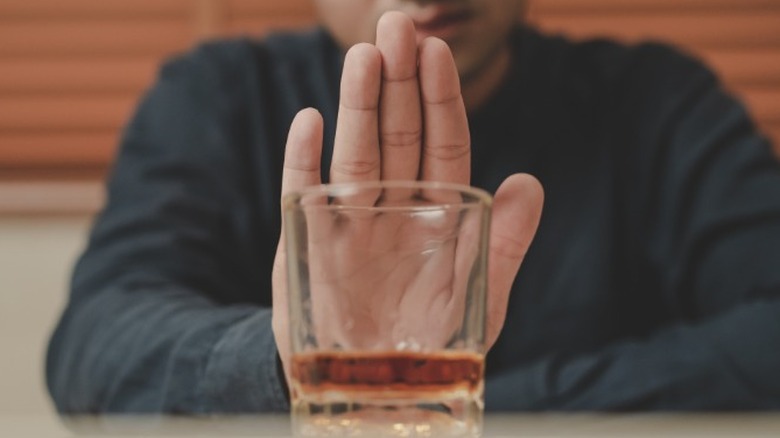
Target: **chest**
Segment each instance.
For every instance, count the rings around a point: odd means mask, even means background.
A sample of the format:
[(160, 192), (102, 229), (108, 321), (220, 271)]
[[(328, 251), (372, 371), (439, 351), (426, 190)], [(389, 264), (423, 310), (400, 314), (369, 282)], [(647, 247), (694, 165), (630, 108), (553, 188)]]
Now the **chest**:
[(572, 155), (564, 159), (551, 157), (539, 158), (526, 169), (505, 169), (500, 172), (529, 171), (537, 176), (545, 188), (545, 205), (539, 230), (513, 286), (504, 330), (488, 361), (489, 372), (557, 353), (574, 354), (593, 350), (618, 339), (639, 336), (662, 323), (664, 305), (644, 265), (641, 247), (631, 235), (629, 206), (622, 197), (624, 192), (614, 174), (615, 163), (605, 151), (591, 150), (591, 154)]

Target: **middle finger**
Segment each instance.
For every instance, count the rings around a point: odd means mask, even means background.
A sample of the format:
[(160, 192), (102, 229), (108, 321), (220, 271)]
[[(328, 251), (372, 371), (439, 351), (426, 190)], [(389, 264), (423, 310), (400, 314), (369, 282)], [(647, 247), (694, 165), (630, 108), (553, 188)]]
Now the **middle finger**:
[(379, 134), (381, 158), (381, 178), (387, 180), (413, 180), (418, 177), (422, 131), (422, 117), (420, 103), (420, 91), (417, 70), (417, 45), (414, 24), (408, 16), (399, 12), (391, 12), (384, 15), (378, 22), (377, 29), (376, 45), (382, 56), (382, 77), (379, 128)]

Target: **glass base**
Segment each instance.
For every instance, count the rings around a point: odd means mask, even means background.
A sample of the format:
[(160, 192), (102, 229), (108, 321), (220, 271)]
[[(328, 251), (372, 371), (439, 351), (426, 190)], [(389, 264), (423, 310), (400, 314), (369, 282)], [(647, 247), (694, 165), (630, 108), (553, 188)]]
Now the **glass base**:
[(477, 437), (481, 435), (483, 405), (481, 398), (459, 397), (426, 401), (359, 399), (354, 399), (349, 402), (330, 401), (326, 402), (302, 399), (298, 399), (293, 403), (292, 412), (293, 430), (296, 436), (305, 437), (340, 436), (377, 437)]

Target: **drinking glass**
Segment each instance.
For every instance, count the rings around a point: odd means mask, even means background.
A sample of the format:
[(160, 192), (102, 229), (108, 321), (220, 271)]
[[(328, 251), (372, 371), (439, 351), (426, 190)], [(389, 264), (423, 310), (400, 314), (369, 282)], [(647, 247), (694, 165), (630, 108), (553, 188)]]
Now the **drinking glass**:
[(488, 236), (492, 198), (484, 191), (467, 186), (419, 181), (379, 181), (373, 182), (313, 186), (285, 196), (282, 203), (287, 255), (289, 317), (291, 344), (290, 386), (294, 432), (299, 436), (477, 436), (482, 429)]

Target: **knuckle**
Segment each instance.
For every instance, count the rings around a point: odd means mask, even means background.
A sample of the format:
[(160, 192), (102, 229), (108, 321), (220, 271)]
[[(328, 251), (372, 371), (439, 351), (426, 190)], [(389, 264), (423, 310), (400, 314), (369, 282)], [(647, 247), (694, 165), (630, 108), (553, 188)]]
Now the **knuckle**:
[(422, 133), (421, 130), (415, 130), (413, 131), (400, 131), (384, 132), (380, 134), (380, 143), (383, 147), (400, 148), (419, 146), (421, 142)]
[(353, 98), (351, 102), (342, 102), (339, 106), (339, 114), (350, 113), (360, 116), (360, 115), (367, 116), (374, 116), (374, 113), (379, 109), (378, 101), (370, 96), (366, 96), (360, 95), (360, 96)]
[(447, 106), (458, 102), (461, 98), (461, 94), (457, 92), (440, 96), (431, 97), (423, 95), (424, 103), (430, 106)]
[(453, 161), (462, 159), (466, 157), (470, 154), (470, 145), (467, 143), (449, 143), (451, 144), (430, 145), (425, 148), (425, 155), (431, 158), (444, 161)]
[(305, 162), (298, 162), (296, 163), (285, 163), (283, 170), (287, 172), (291, 172), (310, 173), (319, 172), (319, 164), (312, 162), (309, 163)]
[(365, 161), (357, 160), (350, 160), (352, 161), (336, 162), (332, 164), (332, 171), (338, 174), (352, 176), (360, 176), (367, 175), (379, 170), (379, 162), (376, 160)]
[(528, 249), (527, 245), (513, 236), (507, 235), (502, 235), (500, 236), (496, 236), (495, 240), (491, 245), (491, 253), (499, 257), (511, 260), (520, 260), (524, 259)]

